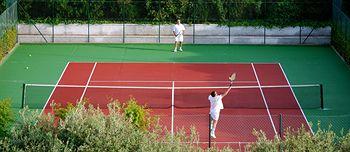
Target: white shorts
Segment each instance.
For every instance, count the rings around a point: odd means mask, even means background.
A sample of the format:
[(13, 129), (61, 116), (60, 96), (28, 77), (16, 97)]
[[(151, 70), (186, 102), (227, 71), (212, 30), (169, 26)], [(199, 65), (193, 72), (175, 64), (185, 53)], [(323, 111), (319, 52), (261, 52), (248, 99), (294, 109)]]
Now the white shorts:
[(175, 42), (183, 42), (183, 36), (184, 35), (180, 34), (179, 35), (175, 37)]
[(220, 115), (220, 110), (215, 112), (210, 112), (211, 119), (218, 120)]

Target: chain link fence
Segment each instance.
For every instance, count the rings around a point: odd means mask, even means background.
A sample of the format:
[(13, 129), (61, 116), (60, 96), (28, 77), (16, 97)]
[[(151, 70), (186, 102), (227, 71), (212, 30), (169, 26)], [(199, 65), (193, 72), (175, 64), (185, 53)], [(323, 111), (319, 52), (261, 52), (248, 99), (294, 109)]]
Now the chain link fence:
[(17, 22), (18, 18), (17, 13), (17, 2), (15, 2), (5, 10), (0, 16), (0, 62), (4, 56), (8, 54), (10, 50), (14, 47), (17, 42)]
[(344, 2), (341, 0), (334, 0), (333, 3), (333, 10), (332, 8), (333, 14), (332, 12), (333, 18), (332, 39), (332, 43), (333, 45), (348, 64), (350, 64), (350, 42), (349, 44), (350, 38), (350, 19), (345, 12), (343, 12), (342, 8), (345, 4), (349, 5), (349, 2)]
[[(233, 44), (238, 43), (269, 44), (283, 41), (294, 44), (308, 44), (315, 42), (309, 39), (315, 36), (322, 37), (323, 42), (326, 36), (327, 30), (318, 28), (330, 25), (331, 13), (330, 0), (320, 2), (318, 1), (288, 1), (278, 2), (267, 0), (241, 1), (200, 1), (196, 2), (187, 0), (181, 1), (165, 1), (161, 0), (155, 1), (148, 0), (144, 1), (111, 1), (107, 0), (93, 1), (95, 0), (83, 1), (69, 0), (64, 2), (58, 1), (26, 0), (22, 0), (19, 4), (20, 21), (24, 24), (19, 27), (24, 29), (23, 35), (27, 32), (33, 35), (38, 35), (34, 38), (38, 42), (100, 42), (123, 43), (143, 42), (150, 43), (172, 43), (173, 40), (171, 30), (172, 26), (177, 18), (181, 19), (187, 29), (185, 33), (185, 42), (190, 43), (214, 43)], [(273, 27), (288, 27), (280, 30), (270, 29)], [(22, 39), (34, 39), (29, 35), (24, 35)]]

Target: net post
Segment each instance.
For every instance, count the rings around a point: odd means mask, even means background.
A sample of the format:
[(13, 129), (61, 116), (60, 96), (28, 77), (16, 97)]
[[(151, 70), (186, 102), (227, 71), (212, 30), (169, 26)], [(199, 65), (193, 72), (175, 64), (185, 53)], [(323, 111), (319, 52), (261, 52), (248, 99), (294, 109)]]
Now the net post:
[(323, 86), (324, 85), (320, 84), (320, 101), (322, 111), (324, 108), (324, 104), (323, 91)]
[(90, 43), (90, 26), (91, 20), (90, 22), (91, 19), (90, 14), (91, 10), (90, 12), (91, 6), (91, 0), (89, 0), (88, 3), (87, 15), (88, 21), (88, 29), (87, 30), (88, 34), (87, 32), (88, 36), (87, 37), (88, 43)]
[(282, 140), (282, 138), (283, 134), (282, 136), (283, 132), (283, 121), (282, 117), (283, 119), (281, 112), (279, 115), (279, 125), (280, 127), (279, 132), (279, 136)]
[(209, 130), (208, 135), (209, 139), (208, 137), (208, 148), (211, 148), (211, 135), (210, 137), (211, 129), (211, 114), (209, 114), (209, 121), (208, 130)]
[(24, 82), (22, 85), (22, 101), (21, 108), (23, 109), (25, 105), (25, 99), (26, 89), (26, 85)]

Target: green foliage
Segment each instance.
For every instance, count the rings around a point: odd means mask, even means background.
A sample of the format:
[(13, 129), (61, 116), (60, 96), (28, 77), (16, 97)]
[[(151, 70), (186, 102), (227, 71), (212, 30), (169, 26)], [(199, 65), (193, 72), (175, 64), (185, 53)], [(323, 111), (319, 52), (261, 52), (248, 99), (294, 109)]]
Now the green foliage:
[(280, 147), (281, 143), (280, 139), (277, 138), (277, 137), (272, 140), (271, 140), (267, 138), (265, 133), (262, 131), (253, 130), (253, 136), (254, 134), (257, 138), (257, 141), (247, 146), (247, 150), (254, 152), (263, 152), (267, 151), (272, 152), (279, 152)]
[(1, 0), (0, 3), (0, 12), (3, 12), (6, 8), (6, 0)]
[[(65, 119), (58, 119), (54, 116), (49, 114), (40, 115), (40, 111), (32, 111), (25, 107), (20, 113), (20, 117), (14, 125), (11, 131), (11, 135), (0, 140), (0, 151), (170, 151), (204, 151), (195, 144), (198, 140), (198, 134), (193, 127), (190, 134), (183, 129), (178, 132), (175, 132), (173, 138), (170, 133), (157, 123), (153, 123), (151, 127), (146, 130), (141, 129), (132, 123), (128, 118), (123, 107), (117, 102), (113, 102), (108, 105), (108, 110), (102, 110), (89, 105), (85, 102), (79, 102), (74, 108), (74, 110), (68, 110), (65, 115)], [(131, 103), (132, 109), (138, 106), (134, 103)], [(219, 151), (214, 148), (210, 151)], [(190, 144), (182, 144), (185, 142), (190, 142)], [(228, 148), (226, 151), (230, 151)]]
[(300, 15), (301, 9), (299, 5), (292, 0), (281, 0), (276, 3), (270, 3), (267, 7), (267, 21), (275, 25), (287, 26), (290, 24), (301, 20), (301, 13)]
[(342, 10), (348, 15), (346, 16), (350, 16), (350, 2), (346, 0), (342, 0)]
[(76, 108), (74, 106), (72, 103), (68, 102), (66, 106), (64, 107), (60, 106), (62, 105), (58, 105), (56, 104), (52, 105), (52, 107), (54, 110), (55, 116), (61, 119), (65, 119), (68, 113)]
[(340, 31), (341, 30), (336, 27), (337, 26), (333, 26), (332, 31), (331, 42), (332, 44), (338, 52), (344, 59), (349, 65), (350, 63), (350, 43), (347, 39), (346, 41), (346, 35)]
[(9, 128), (14, 120), (13, 112), (11, 108), (11, 100), (9, 99), (2, 99), (4, 100), (0, 100), (0, 138), (1, 138), (7, 135), (8, 133)]
[(11, 49), (15, 46), (17, 38), (17, 31), (15, 27), (10, 27), (12, 28), (5, 29), (3, 34), (1, 38), (0, 39), (0, 62), (2, 58), (11, 51)]
[(151, 120), (148, 118), (150, 118), (149, 111), (147, 110), (142, 106), (138, 105), (136, 100), (134, 98), (130, 98), (128, 102), (127, 100), (127, 103), (123, 105), (123, 108), (126, 118), (131, 121), (131, 123), (141, 130), (145, 130), (149, 128), (150, 126)]
[(344, 136), (338, 136), (332, 131), (330, 126), (328, 129), (321, 129), (319, 123), (318, 131), (314, 134), (307, 130), (303, 127), (297, 130), (293, 130), (289, 129), (286, 130), (282, 139), (276, 137), (275, 139), (271, 140), (267, 139), (265, 133), (261, 131), (254, 131), (253, 134), (258, 138), (257, 142), (253, 143), (248, 146), (248, 149), (253, 152), (268, 151), (278, 152), (281, 151), (291, 151), (302, 152), (306, 151), (311, 152), (341, 152), (350, 150), (350, 131)]
[(342, 152), (349, 152), (350, 150), (350, 130), (346, 135), (340, 138), (339, 145), (339, 151)]
[(152, 24), (167, 23), (173, 23), (178, 17), (185, 23), (195, 23), (200, 24), (207, 23), (211, 23), (223, 25), (237, 25), (246, 26), (251, 25), (266, 26), (270, 27), (275, 26), (281, 27), (305, 24), (315, 27), (319, 27), (323, 26), (316, 23), (329, 21), (331, 17), (330, 1), (304, 0), (306, 1), (292, 0), (282, 0), (278, 1), (260, 0), (161, 0), (157, 1), (151, 0), (140, 1), (134, 0), (117, 0), (113, 1), (103, 0), (97, 1), (81, 0), (77, 1), (69, 0), (64, 0), (56, 1), (52, 0), (44, 1), (31, 0), (27, 1), (20, 1), (20, 5), (25, 9), (20, 10), (20, 18), (21, 22), (30, 23), (30, 19), (38, 23), (48, 23), (52, 24), (67, 23), (89, 23), (93, 24), (104, 23), (120, 23), (124, 22), (129, 23)]
[(301, 151), (320, 152), (318, 151), (330, 152), (335, 151), (337, 147), (336, 148), (335, 142), (336, 136), (334, 132), (329, 129), (330, 130), (324, 130), (320, 128), (318, 130), (314, 135), (309, 131), (307, 131), (303, 126), (302, 128), (296, 131), (292, 131), (290, 130), (286, 131), (285, 139), (283, 143), (283, 148), (287, 151)]

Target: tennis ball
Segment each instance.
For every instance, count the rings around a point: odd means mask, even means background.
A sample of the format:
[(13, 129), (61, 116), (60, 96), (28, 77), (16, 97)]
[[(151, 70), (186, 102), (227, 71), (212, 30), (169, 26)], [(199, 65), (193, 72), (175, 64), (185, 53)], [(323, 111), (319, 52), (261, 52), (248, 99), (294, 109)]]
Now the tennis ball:
[(29, 54), (29, 58), (30, 57), (33, 55)]
[(28, 70), (30, 68), (28, 66), (24, 68)]

